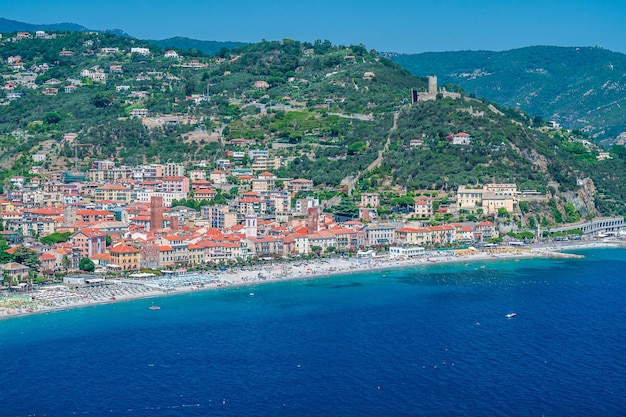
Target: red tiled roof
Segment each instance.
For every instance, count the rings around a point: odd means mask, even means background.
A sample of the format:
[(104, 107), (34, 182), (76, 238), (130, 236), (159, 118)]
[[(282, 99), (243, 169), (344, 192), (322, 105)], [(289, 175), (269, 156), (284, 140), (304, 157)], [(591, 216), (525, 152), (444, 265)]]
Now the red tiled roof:
[(110, 253), (137, 253), (140, 251), (130, 246), (129, 246), (121, 244), (115, 247), (110, 250)]

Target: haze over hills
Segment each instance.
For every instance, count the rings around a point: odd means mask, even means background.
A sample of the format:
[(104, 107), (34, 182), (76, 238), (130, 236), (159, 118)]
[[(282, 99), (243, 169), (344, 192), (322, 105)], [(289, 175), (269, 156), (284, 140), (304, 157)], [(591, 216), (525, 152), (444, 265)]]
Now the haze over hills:
[(66, 22), (62, 23), (44, 24), (34, 24), (16, 21), (0, 17), (0, 33), (5, 33), (25, 31), (34, 31), (38, 30), (51, 31), (68, 31), (91, 32), (109, 32), (122, 36), (131, 37), (126, 32), (120, 29), (89, 29), (79, 24)]
[(626, 55), (597, 47), (572, 47), (535, 46), (500, 52), (484, 51), (436, 52), (404, 55), (391, 54), (391, 59), (415, 74), (433, 74), (438, 76), (441, 83), (460, 85), (467, 94), (483, 97), (510, 107), (522, 109), (532, 115), (538, 115), (547, 120), (553, 120), (568, 128), (579, 129), (598, 139), (611, 139), (626, 130), (626, 112), (622, 109), (626, 102)]
[[(120, 29), (90, 29), (78, 24), (72, 23), (36, 24), (27, 23), (1, 18), (0, 19), (0, 33), (6, 33), (24, 31), (34, 31), (38, 30), (51, 31), (68, 31), (91, 32), (102, 32), (113, 33), (122, 36), (132, 38), (132, 36)], [(216, 41), (197, 40), (178, 36), (160, 40), (146, 40), (152, 44), (164, 48), (177, 48), (183, 50), (196, 50), (208, 55), (213, 55), (219, 52), (222, 48), (232, 49), (236, 47), (246, 45), (244, 42)]]

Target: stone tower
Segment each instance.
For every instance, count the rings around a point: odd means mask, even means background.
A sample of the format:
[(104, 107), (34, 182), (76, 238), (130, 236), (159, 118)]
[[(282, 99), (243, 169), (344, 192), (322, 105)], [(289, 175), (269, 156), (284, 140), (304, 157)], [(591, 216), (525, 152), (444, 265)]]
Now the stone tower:
[(155, 231), (163, 228), (163, 197), (159, 196), (152, 196), (150, 202), (150, 230)]
[(428, 90), (429, 94), (437, 94), (437, 76), (428, 76)]

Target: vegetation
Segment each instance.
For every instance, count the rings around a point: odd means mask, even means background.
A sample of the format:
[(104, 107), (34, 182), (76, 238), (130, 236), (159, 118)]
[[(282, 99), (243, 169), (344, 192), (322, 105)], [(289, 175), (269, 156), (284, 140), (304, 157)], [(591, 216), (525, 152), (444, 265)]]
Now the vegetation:
[[(591, 179), (596, 190), (595, 205), (601, 214), (626, 214), (626, 152), (621, 146), (611, 149), (612, 159), (597, 161), (598, 149), (587, 146), (588, 138), (579, 131), (542, 133), (543, 119), (465, 95), (460, 87), (446, 87), (461, 92), (460, 99), (443, 98), (410, 105), (410, 89), (426, 90), (427, 81), (361, 45), (335, 46), (328, 41), (302, 42), (289, 39), (222, 48), (213, 56), (205, 56), (198, 47), (161, 46), (108, 33), (57, 32), (54, 39), (29, 39), (12, 42), (10, 34), (0, 39), (0, 72), (11, 79), (21, 73), (10, 66), (6, 58), (20, 56), (26, 73), (32, 73), (37, 89), (18, 82), (14, 89), (22, 97), (9, 100), (3, 91), (0, 99), (0, 143), (0, 182), (5, 188), (11, 175), (31, 176), (33, 165), (44, 172), (72, 169), (74, 162), (84, 171), (97, 159), (114, 159), (121, 164), (180, 162), (190, 166), (195, 162), (227, 158), (238, 168), (252, 168), (254, 162), (248, 151), (265, 149), (276, 163), (273, 172), (280, 178), (311, 178), (321, 197), (350, 190), (333, 212), (353, 218), (359, 213), (354, 203), (359, 192), (380, 192), (383, 214), (405, 209), (411, 204), (405, 196), (425, 192), (447, 192), (468, 184), (482, 184), (494, 181), (515, 183), (519, 188), (551, 194), (553, 201), (546, 205), (519, 205), (527, 226), (576, 221), (588, 214), (568, 200), (580, 189), (580, 179)], [(219, 193), (214, 200), (198, 202), (192, 198), (173, 202), (197, 209), (206, 204), (226, 204), (239, 190)], [(60, 88), (77, 83), (76, 91), (49, 96), (41, 94), (48, 81)], [(452, 145), (449, 137), (461, 131), (473, 137), (469, 146)], [(95, 81), (80, 72), (97, 68), (107, 75), (106, 83)], [(580, 55), (596, 54), (593, 62), (600, 63), (607, 50), (580, 51)], [(165, 47), (177, 49), (180, 59), (164, 58)], [(79, 147), (62, 140), (66, 133), (76, 133)], [(49, 156), (45, 162), (33, 162), (32, 156), (40, 151)], [(130, 52), (133, 47), (150, 48), (148, 56)], [(131, 116), (138, 109), (147, 109), (146, 118)], [(573, 57), (578, 55), (566, 48), (555, 51)], [(437, 73), (445, 83), (445, 73), (423, 69), (427, 73)], [(412, 139), (422, 139), (422, 146), (412, 146)], [(507, 221), (522, 221), (507, 212)], [(58, 56), (62, 51), (72, 51), (72, 56)], [(102, 47), (119, 49), (103, 54)], [(434, 201), (435, 208), (450, 202)]]
[(72, 234), (72, 232), (57, 232), (40, 238), (40, 242), (47, 245), (52, 245), (56, 243), (65, 242), (67, 242)]
[(533, 121), (541, 124), (543, 120), (554, 120), (571, 129), (586, 129), (602, 138), (617, 136), (623, 129), (626, 119), (621, 109), (623, 105), (624, 87), (619, 79), (626, 69), (626, 55), (597, 47), (568, 47), (534, 46), (501, 52), (485, 51), (438, 52), (392, 56), (392, 60), (416, 74), (437, 74), (440, 84), (458, 84), (465, 92), (497, 102), (505, 106), (522, 109), (529, 114), (541, 116)]

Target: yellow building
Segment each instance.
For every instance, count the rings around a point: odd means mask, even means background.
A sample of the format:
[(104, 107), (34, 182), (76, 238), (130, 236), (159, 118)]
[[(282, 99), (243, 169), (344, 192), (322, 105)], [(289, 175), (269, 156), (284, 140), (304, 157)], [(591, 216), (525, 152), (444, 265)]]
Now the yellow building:
[(130, 189), (122, 186), (114, 185), (107, 185), (96, 188), (95, 193), (95, 201), (117, 201), (129, 203), (131, 202), (131, 193)]
[(140, 269), (140, 252), (139, 250), (123, 244), (114, 247), (110, 251), (111, 260), (111, 264), (117, 265), (120, 270), (136, 270)]

